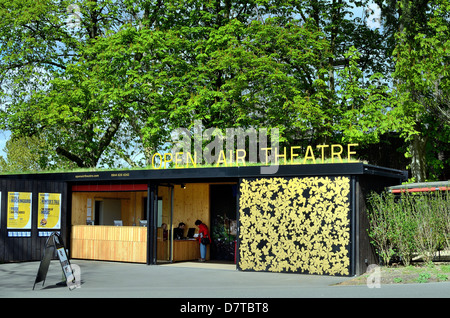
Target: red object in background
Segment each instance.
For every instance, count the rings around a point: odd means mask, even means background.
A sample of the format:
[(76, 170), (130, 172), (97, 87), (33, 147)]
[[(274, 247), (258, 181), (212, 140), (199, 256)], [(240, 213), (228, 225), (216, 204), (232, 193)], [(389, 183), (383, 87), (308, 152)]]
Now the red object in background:
[(235, 244), (234, 259), (234, 264), (236, 264), (236, 252), (237, 246), (237, 242), (235, 239), (234, 244)]
[(148, 185), (146, 184), (114, 184), (100, 185), (96, 184), (98, 185), (73, 185), (72, 187), (72, 191), (75, 192), (105, 192), (110, 191), (112, 192), (117, 191), (115, 192), (122, 191), (147, 191), (148, 189)]

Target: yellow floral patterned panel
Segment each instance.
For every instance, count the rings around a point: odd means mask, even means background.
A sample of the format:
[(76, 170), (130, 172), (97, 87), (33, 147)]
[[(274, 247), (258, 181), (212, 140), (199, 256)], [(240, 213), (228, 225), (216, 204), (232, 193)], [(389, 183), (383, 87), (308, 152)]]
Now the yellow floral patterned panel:
[(244, 179), (240, 185), (239, 214), (240, 225), (239, 264), (240, 269), (245, 270), (281, 272), (300, 272), (314, 274), (341, 275), (349, 275), (350, 209), (349, 197), (350, 189), (350, 180), (346, 177), (306, 177), (304, 178), (276, 178)]

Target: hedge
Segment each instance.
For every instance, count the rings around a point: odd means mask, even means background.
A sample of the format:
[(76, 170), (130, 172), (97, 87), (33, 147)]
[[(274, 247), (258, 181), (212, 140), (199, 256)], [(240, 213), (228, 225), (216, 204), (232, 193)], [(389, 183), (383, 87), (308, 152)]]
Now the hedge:
[(421, 256), (425, 262), (431, 262), (438, 251), (442, 249), (450, 249), (450, 194), (446, 192), (412, 193), (404, 193), (397, 195), (387, 192), (381, 194), (373, 193), (368, 198), (368, 215), (370, 225), (368, 231), (371, 241), (384, 265), (388, 265), (394, 256), (399, 256), (404, 265), (408, 266), (414, 256)]

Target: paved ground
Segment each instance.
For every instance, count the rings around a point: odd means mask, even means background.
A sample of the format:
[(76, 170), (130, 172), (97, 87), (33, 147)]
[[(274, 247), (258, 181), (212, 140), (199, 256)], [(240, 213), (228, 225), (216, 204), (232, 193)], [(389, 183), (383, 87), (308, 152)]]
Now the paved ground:
[[(153, 298), (151, 299), (174, 298), (195, 301), (208, 298), (223, 299), (261, 299), (325, 298), (450, 298), (450, 282), (437, 283), (398, 285), (382, 285), (378, 288), (369, 288), (365, 286), (336, 286), (336, 284), (350, 278), (296, 274), (237, 271), (234, 265), (205, 263), (182, 263), (154, 266), (139, 264), (76, 260), (71, 261), (75, 266), (79, 266), (81, 274), (81, 281), (79, 288), (71, 289), (55, 285), (62, 280), (62, 272), (59, 261), (51, 261), (45, 283), (37, 283), (33, 291), (33, 287), (40, 262), (12, 263), (0, 264), (0, 298), (7, 298)], [(172, 310), (179, 310), (178, 306)]]

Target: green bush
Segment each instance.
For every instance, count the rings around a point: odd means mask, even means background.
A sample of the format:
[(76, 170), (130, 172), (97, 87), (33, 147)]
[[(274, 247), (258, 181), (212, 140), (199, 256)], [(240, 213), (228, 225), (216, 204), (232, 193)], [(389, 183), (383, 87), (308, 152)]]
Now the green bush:
[(416, 233), (418, 224), (417, 220), (413, 216), (412, 209), (404, 207), (410, 204), (403, 195), (400, 202), (395, 202), (392, 215), (393, 230), (392, 237), (393, 243), (396, 248), (399, 255), (403, 261), (404, 265), (408, 266), (412, 260), (413, 254), (416, 248), (416, 243), (414, 237)]
[(388, 265), (393, 255), (399, 256), (404, 264), (409, 265), (414, 254), (422, 255), (424, 262), (431, 262), (439, 248), (450, 248), (450, 202), (448, 192), (423, 193), (419, 194), (403, 193), (398, 196), (387, 192), (379, 194), (373, 192), (368, 199), (368, 209), (369, 227), (368, 232), (373, 244), (379, 255), (383, 264)]
[(382, 263), (387, 265), (390, 259), (395, 253), (393, 246), (391, 234), (393, 232), (391, 228), (391, 221), (392, 207), (390, 206), (391, 200), (386, 198), (386, 195), (380, 195), (373, 193), (369, 198), (369, 208), (368, 212), (370, 226), (368, 234), (372, 240), (371, 242), (375, 247), (381, 259)]

